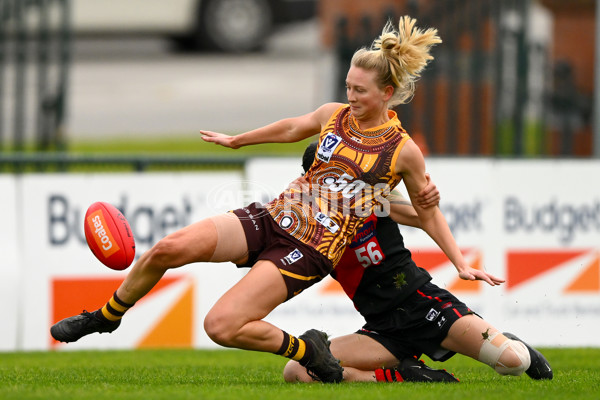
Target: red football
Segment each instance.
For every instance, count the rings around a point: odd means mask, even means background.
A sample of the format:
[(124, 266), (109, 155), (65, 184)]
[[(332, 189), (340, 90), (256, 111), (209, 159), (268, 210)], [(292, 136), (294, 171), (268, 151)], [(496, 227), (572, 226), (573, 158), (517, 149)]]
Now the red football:
[(98, 260), (108, 267), (115, 270), (123, 270), (130, 266), (135, 256), (135, 241), (129, 223), (120, 211), (109, 203), (103, 202), (96, 202), (89, 207), (85, 215), (84, 226), (85, 237), (89, 247)]

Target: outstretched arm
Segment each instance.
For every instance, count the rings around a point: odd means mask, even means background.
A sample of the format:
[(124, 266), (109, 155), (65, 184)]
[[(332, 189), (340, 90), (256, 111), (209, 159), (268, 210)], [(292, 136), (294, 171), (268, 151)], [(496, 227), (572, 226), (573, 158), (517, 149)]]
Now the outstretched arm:
[(299, 141), (319, 133), (330, 117), (333, 113), (341, 104), (337, 103), (327, 103), (311, 113), (296, 117), (283, 119), (265, 126), (238, 135), (232, 136), (221, 133), (201, 130), (202, 138), (205, 142), (210, 142), (227, 147), (235, 149), (245, 146), (266, 143), (287, 143)]
[(405, 144), (398, 157), (396, 165), (396, 173), (402, 175), (404, 182), (413, 205), (418, 215), (421, 226), (446, 254), (457, 270), (461, 278), (467, 280), (484, 280), (493, 287), (505, 281), (486, 272), (470, 267), (466, 262), (459, 248), (439, 207), (433, 207), (425, 208), (417, 202), (418, 193), (428, 184), (425, 175), (425, 162), (421, 151), (413, 141), (409, 140)]

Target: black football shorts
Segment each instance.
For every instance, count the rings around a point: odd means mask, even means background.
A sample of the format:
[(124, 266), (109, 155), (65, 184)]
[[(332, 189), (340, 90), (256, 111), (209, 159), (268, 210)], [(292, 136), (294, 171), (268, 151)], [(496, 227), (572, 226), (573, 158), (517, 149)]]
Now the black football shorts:
[(357, 333), (369, 336), (381, 344), (398, 359), (416, 356), (417, 358), (424, 354), (436, 361), (445, 361), (456, 353), (441, 348), (440, 344), (445, 339), (452, 324), (463, 316), (475, 313), (448, 291), (437, 286), (431, 282), (427, 282), (418, 289), (397, 307), (390, 311), (366, 318), (367, 322)]

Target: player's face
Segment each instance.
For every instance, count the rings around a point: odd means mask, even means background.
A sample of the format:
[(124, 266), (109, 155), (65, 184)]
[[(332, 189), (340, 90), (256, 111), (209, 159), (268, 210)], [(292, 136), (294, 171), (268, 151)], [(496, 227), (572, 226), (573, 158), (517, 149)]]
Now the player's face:
[(371, 70), (366, 70), (362, 68), (351, 66), (347, 74), (346, 85), (348, 102), (353, 116), (359, 120), (366, 120), (375, 116), (382, 112), (382, 110), (387, 110), (387, 101), (388, 97), (385, 91), (379, 88), (376, 82), (376, 72)]

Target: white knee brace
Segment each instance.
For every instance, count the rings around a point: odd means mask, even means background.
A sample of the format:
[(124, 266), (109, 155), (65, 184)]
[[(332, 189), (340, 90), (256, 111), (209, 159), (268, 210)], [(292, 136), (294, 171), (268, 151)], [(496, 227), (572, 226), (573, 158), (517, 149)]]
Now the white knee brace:
[[(479, 360), (484, 363), (495, 369), (495, 371), (502, 375), (520, 375), (529, 368), (531, 360), (529, 352), (525, 345), (518, 341), (509, 339), (503, 336), (499, 337), (500, 332), (495, 332), (484, 341), (480, 349)], [(514, 359), (510, 362), (510, 354), (505, 354), (506, 348), (510, 348), (520, 361), (518, 365), (514, 365)]]

